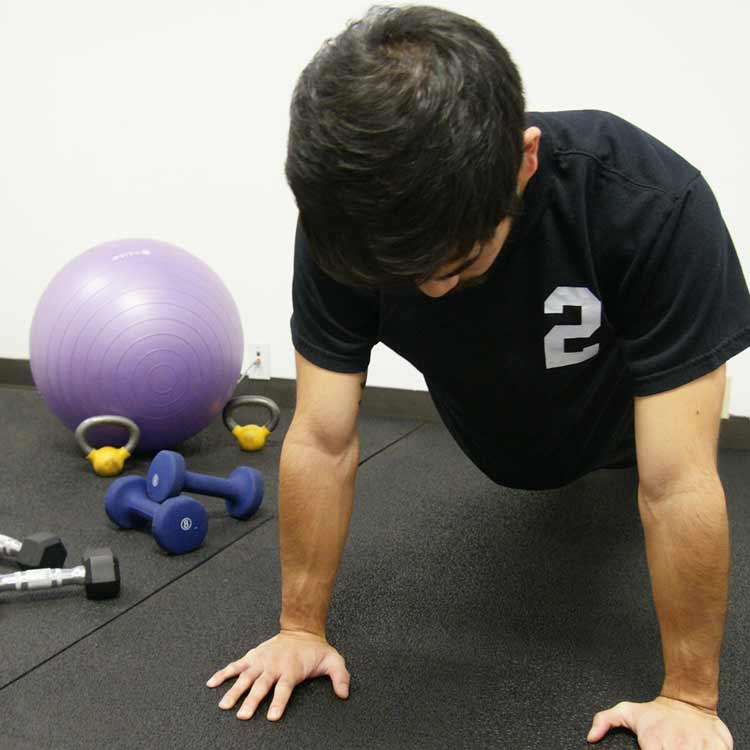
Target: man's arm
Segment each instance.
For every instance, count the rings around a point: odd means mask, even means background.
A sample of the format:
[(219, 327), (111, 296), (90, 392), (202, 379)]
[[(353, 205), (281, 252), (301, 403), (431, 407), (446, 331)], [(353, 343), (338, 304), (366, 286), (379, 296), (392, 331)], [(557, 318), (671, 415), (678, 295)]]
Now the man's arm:
[(285, 439), (281, 455), (279, 497), (280, 551), (282, 574), (282, 609), (280, 623), (282, 630), (302, 630), (324, 636), (331, 596), (348, 532), (352, 512), (356, 476), (360, 458), (357, 419), (367, 373), (347, 375), (324, 371), (297, 354), (297, 404), (293, 421)]
[(717, 467), (718, 438), (725, 385), (725, 365), (713, 372), (677, 389), (635, 400), (635, 428), (639, 478), (638, 503), (645, 534), (647, 556), (655, 605), (660, 624), (665, 673), (661, 695), (715, 711), (718, 705), (720, 657), (727, 607), (729, 564), (729, 532), (725, 498)]
[(237, 678), (219, 704), (222, 709), (231, 709), (249, 689), (237, 716), (241, 719), (251, 719), (259, 704), (276, 685), (268, 718), (275, 721), (282, 716), (295, 686), (306, 679), (329, 675), (338, 698), (348, 698), (350, 678), (343, 658), (326, 640), (326, 623), (331, 596), (347, 535), (352, 511), (355, 482), (359, 461), (359, 441), (357, 428), (358, 406), (367, 373), (344, 374), (327, 371), (317, 367), (297, 354), (297, 401), (294, 418), (283, 444), (279, 480), (279, 514), (282, 579), (282, 607), (279, 634), (262, 643), (214, 674), (207, 683), (212, 689), (233, 678)]

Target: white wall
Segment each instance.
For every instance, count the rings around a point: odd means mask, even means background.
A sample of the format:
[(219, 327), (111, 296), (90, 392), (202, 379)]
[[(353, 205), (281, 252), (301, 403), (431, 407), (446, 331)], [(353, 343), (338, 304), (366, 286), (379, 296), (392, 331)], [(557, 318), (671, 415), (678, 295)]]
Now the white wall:
[[(288, 326), (295, 207), (283, 175), (289, 99), (297, 76), (323, 40), (340, 32), (347, 20), (361, 15), (370, 3), (345, 0), (268, 2), (253, 0), (0, 0), (0, 357), (28, 358), (28, 334), (35, 304), (49, 279), (68, 259), (91, 246), (117, 237), (148, 236), (179, 244), (207, 261), (225, 280), (241, 309), (247, 341), (271, 344), (272, 376), (294, 378), (293, 353)], [(750, 8), (745, 0), (687, 4), (679, 0), (584, 0), (499, 3), (494, 0), (436, 0), (435, 4), (475, 17), (494, 31), (510, 51), (524, 76), (529, 110), (594, 108), (612, 111), (654, 134), (702, 170), (714, 190), (749, 277), (750, 216), (743, 209), (750, 163), (746, 125), (750, 118), (746, 89)], [(380, 345), (374, 351), (369, 384), (424, 390), (421, 374)], [(731, 413), (750, 416), (750, 352), (733, 359)]]

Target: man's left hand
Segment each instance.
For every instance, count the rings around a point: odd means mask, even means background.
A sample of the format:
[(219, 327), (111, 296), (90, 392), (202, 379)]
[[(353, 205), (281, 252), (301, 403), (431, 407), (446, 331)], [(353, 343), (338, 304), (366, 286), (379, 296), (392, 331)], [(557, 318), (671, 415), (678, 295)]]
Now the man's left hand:
[(592, 728), (586, 740), (591, 743), (599, 742), (613, 727), (624, 727), (636, 734), (641, 750), (720, 750), (733, 750), (734, 744), (729, 729), (719, 718), (717, 712), (674, 699), (659, 696), (653, 701), (646, 703), (623, 702), (606, 711), (599, 712), (594, 716)]

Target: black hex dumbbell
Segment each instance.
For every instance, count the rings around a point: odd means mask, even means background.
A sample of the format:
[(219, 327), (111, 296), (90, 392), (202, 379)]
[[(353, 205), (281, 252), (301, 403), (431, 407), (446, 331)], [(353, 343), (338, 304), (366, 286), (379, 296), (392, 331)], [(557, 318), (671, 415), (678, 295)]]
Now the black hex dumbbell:
[(84, 552), (82, 565), (70, 569), (50, 568), (29, 570), (0, 576), (0, 591), (11, 591), (42, 590), (71, 585), (84, 585), (88, 599), (104, 599), (118, 596), (120, 589), (120, 576), (118, 560), (109, 548), (99, 548)]
[(38, 532), (27, 537), (21, 541), (8, 536), (0, 534), (0, 557), (14, 559), (22, 568), (57, 568), (63, 565), (67, 556), (66, 549), (60, 538), (46, 532)]

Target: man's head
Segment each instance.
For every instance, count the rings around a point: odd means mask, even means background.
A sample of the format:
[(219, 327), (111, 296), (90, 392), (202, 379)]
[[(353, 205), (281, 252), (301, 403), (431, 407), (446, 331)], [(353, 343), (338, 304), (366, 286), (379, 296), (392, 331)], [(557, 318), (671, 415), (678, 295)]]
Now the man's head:
[(292, 102), (286, 173), (300, 212), (300, 218), (313, 258), (324, 271), (345, 285), (390, 288), (417, 284), (426, 295), (439, 296), (482, 280), (510, 231), (512, 220), (521, 214), (523, 190), (536, 169), (540, 131), (534, 127), (525, 132), (525, 101), (520, 75), (506, 50), (490, 32), (471, 19), (430, 6), (376, 8), (323, 45), (298, 80)]

